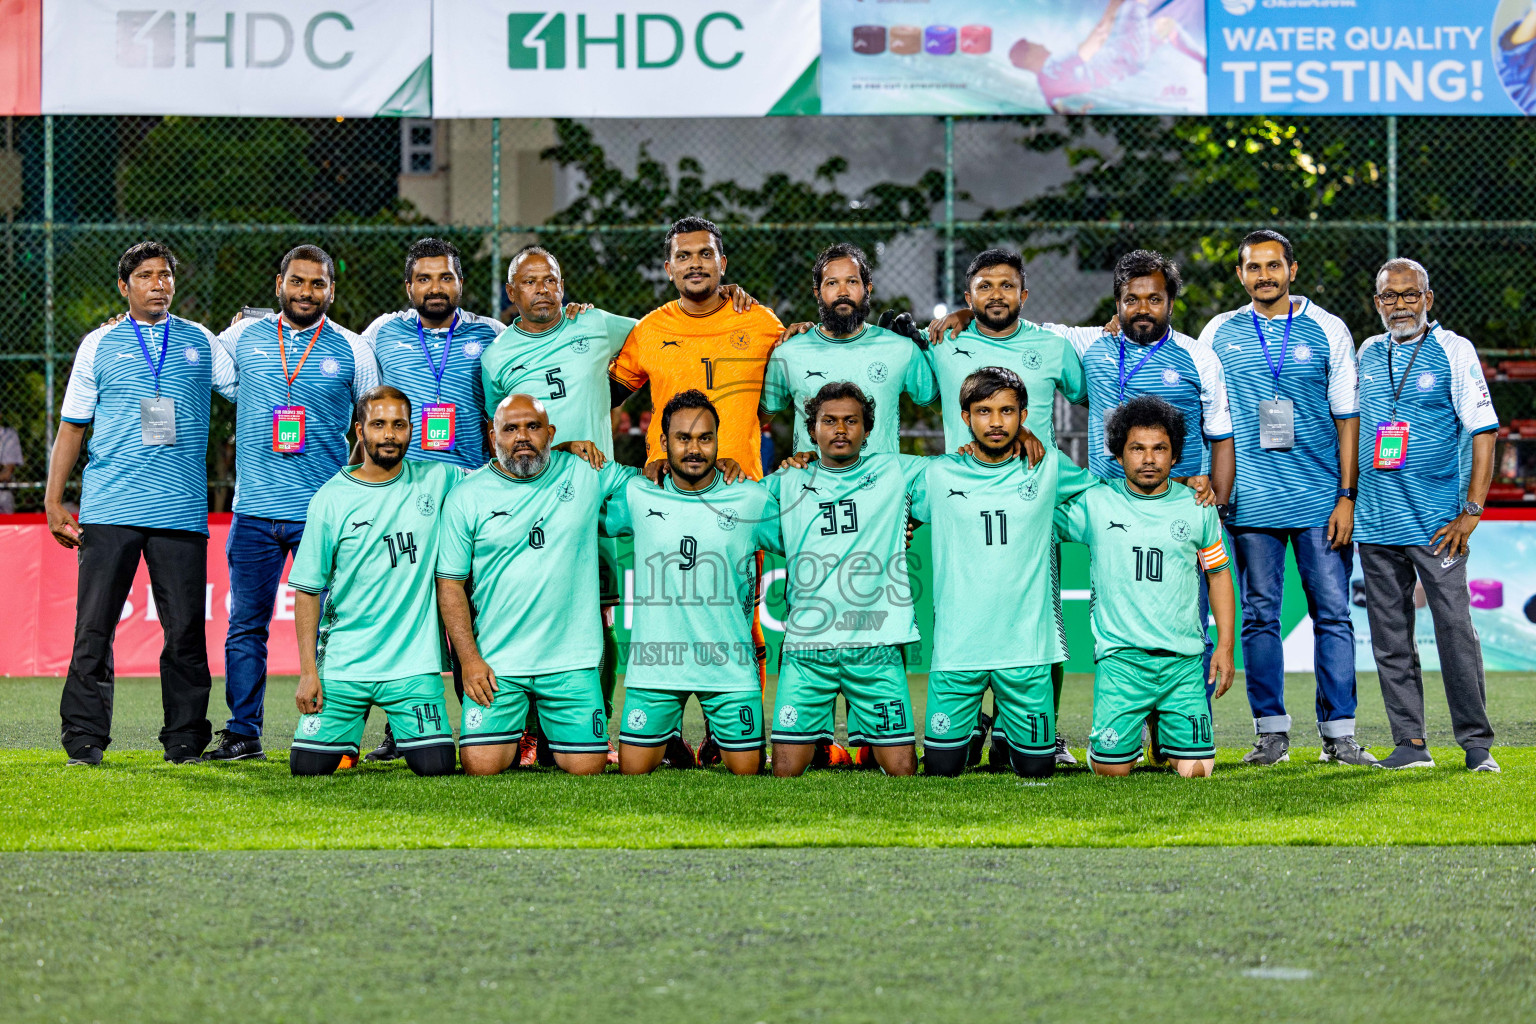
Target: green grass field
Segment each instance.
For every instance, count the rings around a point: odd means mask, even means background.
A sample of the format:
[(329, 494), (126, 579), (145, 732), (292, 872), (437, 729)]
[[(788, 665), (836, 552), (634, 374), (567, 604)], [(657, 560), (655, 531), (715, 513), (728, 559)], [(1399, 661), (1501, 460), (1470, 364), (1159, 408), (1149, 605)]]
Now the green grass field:
[[(1526, 1020), (1536, 1007), (1536, 676), (1499, 674), (1488, 681), (1502, 776), (1468, 774), (1450, 738), (1437, 676), (1426, 680), (1437, 769), (1403, 775), (1316, 764), (1316, 732), (1300, 714), (1292, 763), (1261, 771), (1239, 765), (1252, 726), (1240, 682), (1217, 706), (1218, 773), (1209, 780), (1182, 780), (1160, 770), (1107, 781), (1076, 770), (1044, 783), (975, 772), (955, 781), (822, 771), (798, 780), (736, 779), (716, 770), (578, 779), (539, 769), (487, 779), (417, 779), (401, 766), (367, 767), (325, 779), (289, 779), (283, 754), (296, 718), (287, 678), (271, 683), (267, 764), (171, 767), (158, 758), (158, 684), (128, 680), (118, 685), (116, 739), (103, 770), (65, 769), (57, 743), (58, 680), (0, 682), (0, 1021), (201, 1021), (224, 1015), (259, 1021), (700, 1020), (743, 1021), (1376, 1020), (1395, 1011), (1434, 1021)], [(1361, 677), (1360, 736), (1382, 754), (1389, 742), (1374, 677)], [(1069, 678), (1061, 726), (1076, 748), (1087, 738), (1090, 681)], [(1310, 676), (1289, 679), (1291, 707), (1310, 711)]]

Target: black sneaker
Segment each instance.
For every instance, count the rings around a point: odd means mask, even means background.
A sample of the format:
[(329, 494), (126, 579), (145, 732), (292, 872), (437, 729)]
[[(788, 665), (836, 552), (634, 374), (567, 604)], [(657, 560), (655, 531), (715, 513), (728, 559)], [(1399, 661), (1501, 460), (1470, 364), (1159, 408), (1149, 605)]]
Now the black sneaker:
[(386, 762), (404, 759), (403, 755), (397, 747), (391, 729), (386, 725), (385, 733), (380, 744), (366, 755), (364, 759), (369, 762)]
[(211, 761), (267, 760), (259, 738), (231, 732), (226, 729), (219, 732), (221, 739), (218, 746), (204, 754), (204, 760)]
[(1501, 768), (1491, 755), (1487, 748), (1477, 747), (1466, 749), (1465, 758), (1467, 767), (1470, 771), (1500, 773)]
[(1357, 743), (1353, 736), (1343, 736), (1339, 737), (1323, 737), (1322, 748), (1319, 755), (1319, 761), (1359, 766), (1367, 766), (1377, 764), (1377, 759)]
[(101, 766), (103, 759), (103, 752), (101, 748), (95, 746), (87, 745), (74, 754), (70, 756), (66, 762), (66, 766)]
[[(978, 717), (978, 721), (973, 731), (968, 748), (966, 763), (968, 767), (978, 767), (981, 763), (981, 757), (989, 734), (993, 732), (994, 717), (981, 712)], [(1006, 765), (1006, 757), (1002, 762)]]
[(722, 763), (721, 750), (714, 738), (707, 722), (706, 721), (704, 734), (695, 754), (697, 763), (701, 767), (710, 766)]
[(1068, 748), (1066, 738), (1057, 733), (1054, 757), (1057, 766), (1077, 766), (1079, 762)]
[(1257, 735), (1252, 749), (1242, 759), (1244, 763), (1266, 766), (1289, 761), (1289, 738), (1287, 732), (1270, 732)]
[(164, 755), (164, 760), (172, 764), (177, 765), (201, 763), (204, 755), (203, 749), (188, 745), (174, 745), (167, 748)]
[(1418, 746), (1405, 742), (1397, 745), (1392, 754), (1376, 762), (1374, 766), (1382, 769), (1432, 768), (1436, 765), (1426, 746)]

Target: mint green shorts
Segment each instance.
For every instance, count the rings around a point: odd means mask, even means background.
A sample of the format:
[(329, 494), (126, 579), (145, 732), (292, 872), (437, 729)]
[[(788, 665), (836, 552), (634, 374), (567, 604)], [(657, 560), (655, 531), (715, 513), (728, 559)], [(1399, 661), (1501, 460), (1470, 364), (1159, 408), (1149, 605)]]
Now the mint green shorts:
[(322, 679), (322, 706), (318, 713), (301, 716), (296, 727), (292, 748), (332, 754), (357, 754), (370, 708), (377, 705), (385, 711), (397, 747), (406, 750), (453, 744), (453, 735), (444, 694), (443, 677), (438, 673), (431, 673), (377, 682)]
[(674, 736), (680, 736), (684, 709), (690, 695), (698, 698), (712, 737), (721, 749), (736, 751), (761, 750), (764, 746), (761, 691), (755, 690), (712, 692), (678, 691), (641, 688), (626, 688), (620, 731), (620, 743), (649, 747), (663, 746)]
[(608, 750), (607, 724), (598, 672), (596, 667), (534, 676), (496, 676), (497, 690), (489, 707), (485, 707), (466, 697), (462, 714), (460, 746), (499, 745), (518, 742), (525, 730), (530, 704), (536, 705), (541, 729), (552, 751), (564, 753), (599, 753)]
[(1051, 665), (990, 670), (929, 672), (924, 745), (942, 749), (966, 747), (972, 739), (985, 691), (989, 686), (993, 690), (995, 711), (994, 734), (1007, 739), (1012, 748), (1032, 756), (1051, 756), (1055, 747), (1055, 715)]
[(1155, 654), (1143, 650), (1121, 649), (1097, 661), (1094, 687), (1093, 722), (1089, 748), (1091, 759), (1102, 764), (1132, 764), (1141, 752), (1141, 731), (1150, 711), (1158, 712), (1158, 745), (1163, 754), (1176, 759), (1201, 759), (1215, 757), (1210, 710), (1205, 694), (1202, 655)]
[(850, 745), (899, 746), (915, 743), (915, 733), (903, 653), (898, 645), (798, 652), (781, 657), (772, 732), (773, 743), (807, 744), (834, 739), (834, 710), (837, 693), (843, 693), (848, 705), (848, 741)]

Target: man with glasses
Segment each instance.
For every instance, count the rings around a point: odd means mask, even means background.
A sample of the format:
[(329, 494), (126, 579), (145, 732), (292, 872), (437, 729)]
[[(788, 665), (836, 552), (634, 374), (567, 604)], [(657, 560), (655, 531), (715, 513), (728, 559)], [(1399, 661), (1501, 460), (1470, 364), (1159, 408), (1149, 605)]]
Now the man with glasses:
[(1426, 743), (1422, 675), (1415, 642), (1415, 577), (1422, 584), (1430, 611), (1454, 733), (1471, 771), (1500, 771), (1489, 750), (1494, 736), (1487, 716), (1484, 672), (1479, 641), (1471, 620), (1466, 568), (1469, 538), (1477, 525), (1491, 480), (1497, 417), (1472, 342), (1427, 319), (1435, 301), (1426, 268), (1411, 259), (1393, 259), (1384, 264), (1376, 276), (1376, 306), (1388, 333), (1368, 339), (1359, 351), (1361, 435), (1359, 445), (1360, 478), (1355, 533), (1360, 550), (1373, 650), (1396, 750), (1377, 765), (1391, 770), (1435, 765)]

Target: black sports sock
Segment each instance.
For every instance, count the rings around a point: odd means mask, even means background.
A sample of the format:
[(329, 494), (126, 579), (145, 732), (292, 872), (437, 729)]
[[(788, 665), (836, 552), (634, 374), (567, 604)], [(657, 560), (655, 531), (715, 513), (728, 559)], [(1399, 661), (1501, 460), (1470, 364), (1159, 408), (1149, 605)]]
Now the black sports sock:
[(447, 743), (428, 747), (411, 749), (403, 752), (407, 766), (418, 776), (439, 776), (453, 773), (456, 766), (455, 747)]
[(324, 753), (301, 749), (291, 749), (290, 754), (290, 768), (292, 776), (313, 776), (333, 774), (340, 765), (343, 755), (339, 753)]

